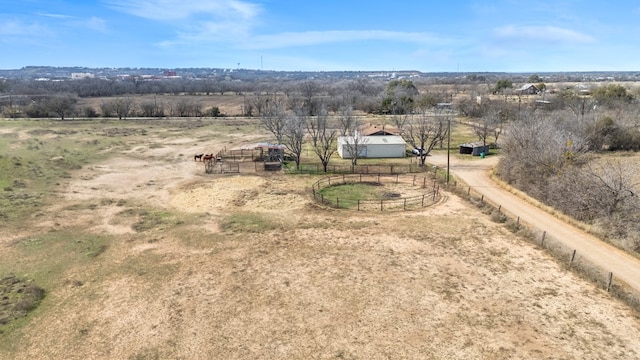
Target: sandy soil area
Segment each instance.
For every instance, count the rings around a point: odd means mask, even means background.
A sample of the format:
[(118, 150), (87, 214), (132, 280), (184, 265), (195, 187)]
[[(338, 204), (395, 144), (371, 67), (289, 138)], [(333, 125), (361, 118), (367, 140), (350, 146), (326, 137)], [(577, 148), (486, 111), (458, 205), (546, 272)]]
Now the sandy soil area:
[[(87, 266), (68, 269), (59, 287), (47, 296), (43, 311), (35, 313), (11, 353), (0, 353), (0, 358), (31, 359), (563, 359), (628, 359), (640, 357), (640, 322), (636, 313), (595, 286), (580, 279), (540, 249), (520, 239), (475, 208), (451, 195), (435, 206), (407, 212), (364, 212), (324, 209), (315, 205), (308, 193), (313, 178), (272, 174), (204, 175), (204, 166), (189, 155), (224, 144), (198, 142), (184, 137), (158, 148), (143, 146), (105, 162), (79, 170), (61, 194), (59, 203), (50, 211), (51, 220), (42, 222), (31, 232), (84, 224), (86, 231), (111, 236), (108, 249)], [(135, 230), (136, 216), (128, 217), (125, 209), (150, 207), (187, 220), (145, 230)], [(266, 222), (264, 229), (230, 231), (221, 228), (233, 214), (256, 216)], [(100, 204), (93, 211), (66, 211), (70, 205), (90, 202)], [(0, 254), (7, 257), (13, 251), (8, 245)]]

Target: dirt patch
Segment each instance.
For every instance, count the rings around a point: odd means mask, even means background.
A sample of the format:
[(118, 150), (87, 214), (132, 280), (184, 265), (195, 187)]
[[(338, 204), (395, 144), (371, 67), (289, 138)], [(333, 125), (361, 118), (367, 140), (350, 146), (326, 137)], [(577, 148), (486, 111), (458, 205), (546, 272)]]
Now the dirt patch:
[(308, 194), (304, 194), (304, 188), (295, 188), (295, 181), (285, 185), (263, 176), (241, 175), (214, 178), (204, 183), (199, 183), (188, 186), (183, 191), (177, 191), (170, 201), (170, 206), (185, 212), (205, 212), (213, 214), (221, 214), (227, 211), (241, 210), (254, 211), (291, 212), (304, 208), (309, 200)]

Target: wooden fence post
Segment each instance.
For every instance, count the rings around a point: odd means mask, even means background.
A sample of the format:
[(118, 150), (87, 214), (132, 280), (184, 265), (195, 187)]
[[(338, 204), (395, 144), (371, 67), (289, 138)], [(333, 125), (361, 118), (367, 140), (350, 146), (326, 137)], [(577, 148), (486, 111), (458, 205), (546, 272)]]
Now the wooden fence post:
[(611, 272), (610, 271), (609, 276), (607, 288), (607, 292), (611, 292), (610, 291), (612, 285), (613, 273)]
[(357, 210), (360, 211), (360, 199), (358, 199), (357, 202)]
[(383, 211), (383, 201), (385, 201), (381, 199), (380, 203), (381, 207), (381, 211)]
[(576, 252), (576, 250), (574, 249), (571, 256), (569, 266), (570, 269), (575, 258)]
[(340, 209), (339, 208), (339, 199), (337, 196), (336, 201), (336, 208)]
[(546, 231), (543, 231), (542, 239), (541, 240), (541, 244), (540, 244), (542, 248), (544, 245), (544, 243), (546, 235)]

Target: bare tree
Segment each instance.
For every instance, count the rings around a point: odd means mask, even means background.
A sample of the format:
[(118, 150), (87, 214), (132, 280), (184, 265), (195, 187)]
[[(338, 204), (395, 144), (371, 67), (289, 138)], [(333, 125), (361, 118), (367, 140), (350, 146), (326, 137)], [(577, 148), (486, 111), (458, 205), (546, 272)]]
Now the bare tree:
[(353, 133), (355, 128), (357, 128), (356, 123), (356, 119), (353, 113), (353, 109), (349, 106), (345, 106), (340, 109), (338, 117), (340, 128), (340, 136), (346, 136)]
[(131, 114), (134, 104), (134, 100), (129, 97), (119, 97), (109, 102), (107, 106), (102, 106), (103, 112), (103, 116), (106, 116), (104, 110), (110, 110), (110, 112), (115, 114), (119, 119), (125, 119)]
[(586, 166), (586, 173), (589, 179), (590, 189), (589, 193), (593, 204), (593, 211), (601, 211), (605, 216), (610, 216), (621, 211), (633, 202), (637, 210), (638, 195), (636, 193), (639, 183), (634, 181), (635, 175), (635, 167), (628, 165), (616, 160), (617, 161), (591, 162)]
[(524, 113), (518, 122), (510, 122), (507, 126), (507, 135), (502, 144), (502, 157), (497, 169), (500, 176), (506, 181), (535, 197), (543, 201), (547, 196), (549, 182), (567, 165), (582, 162), (582, 156), (587, 148), (587, 143), (583, 136), (569, 129), (559, 127), (560, 120), (547, 118), (537, 113)]
[(394, 125), (399, 129), (404, 129), (408, 123), (412, 116), (411, 114), (394, 114), (392, 117)]
[(72, 114), (75, 110), (75, 104), (77, 103), (77, 99), (70, 95), (61, 95), (59, 96), (55, 96), (48, 99), (46, 106), (49, 110), (56, 114), (63, 120), (64, 120), (67, 115)]
[(177, 100), (174, 107), (176, 112), (177, 112), (177, 116), (181, 117), (185, 117), (189, 116), (192, 102), (188, 99), (183, 97)]
[(430, 116), (423, 110), (420, 114), (412, 115), (408, 119), (403, 130), (403, 136), (405, 140), (415, 148), (421, 149), (419, 154), (421, 167), (425, 165), (426, 158), (436, 145), (447, 137), (449, 128), (449, 123), (450, 119), (449, 115), (441, 116)]
[(316, 147), (319, 135), (320, 127), (322, 126), (321, 122), (323, 117), (326, 118), (326, 114), (324, 115), (319, 115), (314, 117), (310, 115), (306, 123), (307, 131), (311, 139), (313, 147)]
[(351, 160), (352, 169), (357, 165), (357, 161), (362, 151), (363, 147), (366, 142), (367, 138), (360, 133), (359, 130), (360, 125), (354, 116), (350, 107), (346, 107), (341, 110), (341, 114), (338, 116), (340, 127), (341, 138), (344, 143), (344, 150)]
[(284, 104), (279, 98), (274, 98), (273, 101), (266, 101), (264, 110), (261, 112), (260, 119), (264, 128), (273, 134), (278, 144), (283, 144), (284, 132), (287, 125), (287, 117)]
[[(331, 158), (336, 151), (336, 142), (338, 130), (329, 123), (329, 118), (326, 111), (320, 114), (309, 122), (315, 122), (315, 125), (311, 127), (307, 124), (307, 128), (313, 141), (313, 147), (314, 151), (320, 160), (323, 166), (323, 171), (327, 173), (327, 167)], [(308, 129), (314, 129), (312, 131)]]
[(300, 83), (298, 89), (302, 98), (302, 106), (307, 115), (311, 116), (316, 115), (319, 109), (319, 103), (317, 97), (321, 92), (322, 88), (321, 84), (317, 81), (313, 80), (307, 80)]
[(489, 136), (493, 136), (495, 145), (497, 144), (499, 136), (501, 135), (504, 120), (503, 119), (504, 117), (502, 111), (494, 108), (490, 108), (492, 109), (487, 110), (486, 114), (482, 117), (473, 122), (473, 132), (477, 135), (479, 140), (483, 142), (483, 146), (487, 146), (487, 140)]
[(164, 106), (162, 101), (157, 99), (155, 95), (153, 101), (146, 101), (140, 104), (141, 116), (146, 117), (160, 117), (164, 116)]
[(559, 99), (565, 106), (571, 110), (578, 120), (583, 120), (585, 115), (589, 112), (594, 108), (594, 102), (592, 98), (578, 95), (574, 92), (570, 90), (565, 90), (559, 95)]
[(103, 117), (112, 117), (114, 112), (112, 101), (105, 101), (100, 104), (100, 110)]
[(299, 116), (293, 113), (287, 116), (283, 132), (283, 143), (292, 157), (293, 157), (296, 164), (296, 170), (300, 169), (301, 156), (304, 144), (306, 124), (306, 116)]

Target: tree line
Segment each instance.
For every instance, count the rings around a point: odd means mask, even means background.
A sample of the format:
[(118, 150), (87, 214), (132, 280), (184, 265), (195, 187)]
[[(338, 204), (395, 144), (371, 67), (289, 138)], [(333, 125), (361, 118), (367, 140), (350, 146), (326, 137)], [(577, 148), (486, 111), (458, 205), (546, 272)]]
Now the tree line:
[(637, 162), (627, 161), (618, 153), (614, 157), (612, 152), (640, 150), (640, 105), (633, 95), (623, 86), (610, 84), (596, 89), (588, 96), (571, 91), (563, 91), (557, 97), (557, 104), (549, 108), (542, 107), (513, 113), (513, 118), (504, 123), (505, 138), (501, 145), (501, 159), (497, 168), (497, 174), (508, 183), (550, 206), (578, 220), (589, 224), (600, 234), (620, 246), (633, 251), (640, 251), (640, 200), (637, 193), (640, 179), (636, 174)]

